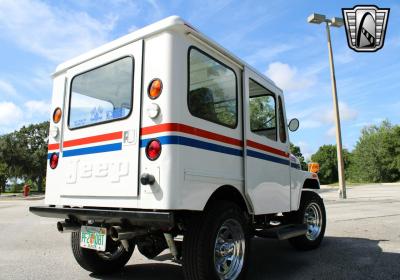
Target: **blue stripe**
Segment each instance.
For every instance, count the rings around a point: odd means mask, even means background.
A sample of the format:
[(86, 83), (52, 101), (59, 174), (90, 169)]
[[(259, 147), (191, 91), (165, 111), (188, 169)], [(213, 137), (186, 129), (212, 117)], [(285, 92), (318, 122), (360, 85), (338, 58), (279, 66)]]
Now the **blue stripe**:
[(109, 144), (97, 146), (89, 147), (82, 148), (64, 151), (63, 152), (63, 157), (68, 157), (82, 155), (99, 153), (115, 151), (122, 150), (122, 143), (112, 143), (114, 144)]
[(249, 149), (247, 151), (247, 155), (252, 157), (256, 158), (273, 162), (286, 165), (289, 165), (289, 160), (280, 158), (266, 154), (257, 152)]
[[(242, 150), (236, 149), (215, 144), (194, 139), (186, 137), (180, 136), (162, 136), (157, 138), (161, 144), (174, 144), (187, 146), (216, 152), (228, 154), (238, 156), (243, 156)], [(147, 139), (142, 139), (140, 142), (140, 148), (146, 147), (151, 138)]]
[(300, 166), (301, 165), (293, 162), (291, 162), (291, 166), (292, 168), (301, 169)]
[[(231, 155), (239, 156), (243, 156), (242, 150), (237, 149), (224, 146), (199, 140), (181, 136), (162, 136), (157, 138), (163, 145), (170, 144), (174, 144), (187, 146)], [(63, 157), (69, 157), (81, 155), (100, 153), (106, 152), (117, 151), (122, 150), (122, 143), (113, 143), (104, 145), (89, 147), (63, 151)], [(251, 150), (247, 150), (247, 155), (253, 157), (260, 159), (269, 161), (281, 164), (289, 165), (289, 160), (280, 158)], [(140, 148), (146, 147), (151, 138), (146, 139), (140, 139)], [(49, 159), (52, 153), (48, 153), (48, 159)]]

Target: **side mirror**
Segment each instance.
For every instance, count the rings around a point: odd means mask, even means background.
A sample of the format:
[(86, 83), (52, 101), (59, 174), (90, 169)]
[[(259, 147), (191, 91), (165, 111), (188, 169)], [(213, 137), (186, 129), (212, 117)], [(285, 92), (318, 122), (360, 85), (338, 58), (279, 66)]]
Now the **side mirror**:
[(292, 132), (296, 131), (299, 127), (299, 120), (296, 118), (292, 118), (294, 119), (291, 119), (288, 126), (290, 131)]

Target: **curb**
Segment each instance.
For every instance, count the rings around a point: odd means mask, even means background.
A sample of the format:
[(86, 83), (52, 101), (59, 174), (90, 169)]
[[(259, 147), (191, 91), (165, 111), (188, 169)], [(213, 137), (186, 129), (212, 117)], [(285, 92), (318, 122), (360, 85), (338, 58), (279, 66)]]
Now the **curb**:
[(26, 197), (10, 195), (11, 196), (0, 196), (0, 201), (11, 201), (20, 200), (18, 201), (25, 200), (42, 200), (46, 197), (44, 195), (36, 196), (30, 196)]

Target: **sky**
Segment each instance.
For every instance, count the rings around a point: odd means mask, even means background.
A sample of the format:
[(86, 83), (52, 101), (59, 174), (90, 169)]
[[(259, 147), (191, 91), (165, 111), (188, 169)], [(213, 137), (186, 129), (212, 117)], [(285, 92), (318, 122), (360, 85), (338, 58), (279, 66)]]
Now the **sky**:
[(400, 3), (396, 1), (319, 1), (315, 0), (265, 1), (202, 0), (198, 1), (173, 0), (169, 1), (154, 0), (74, 1), (10, 0), (0, 0), (0, 135), (17, 129), (24, 125), (48, 120), (52, 88), (51, 75), (59, 63), (168, 16), (179, 15), (193, 26), (269, 77), (284, 91), (288, 118), (297, 117), (300, 121), (300, 130), (290, 134), (290, 140), (301, 148), (307, 159), (322, 145), (335, 143), (335, 132), (326, 34), (324, 25), (307, 24), (307, 16), (313, 12), (341, 17), (341, 8), (350, 8), (358, 4), (374, 4), (382, 8), (391, 8), (384, 47), (376, 53), (356, 53), (348, 47), (344, 28), (331, 28), (342, 129), (343, 146), (350, 150), (354, 148), (362, 128), (367, 125), (377, 124), (386, 119), (395, 124), (400, 124)]

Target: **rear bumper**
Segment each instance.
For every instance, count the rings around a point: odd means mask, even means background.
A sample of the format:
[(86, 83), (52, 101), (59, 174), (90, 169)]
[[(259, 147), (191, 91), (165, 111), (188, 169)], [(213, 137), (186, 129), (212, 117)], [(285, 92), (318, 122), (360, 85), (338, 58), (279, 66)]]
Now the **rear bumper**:
[(37, 207), (30, 207), (29, 211), (36, 215), (43, 217), (65, 219), (70, 219), (82, 222), (84, 221), (93, 220), (97, 223), (114, 224), (128, 223), (134, 226), (140, 226), (160, 228), (170, 228), (174, 226), (174, 216), (172, 212), (156, 212), (152, 211), (130, 210), (99, 209), (85, 208), (66, 208), (43, 206), (39, 206)]

